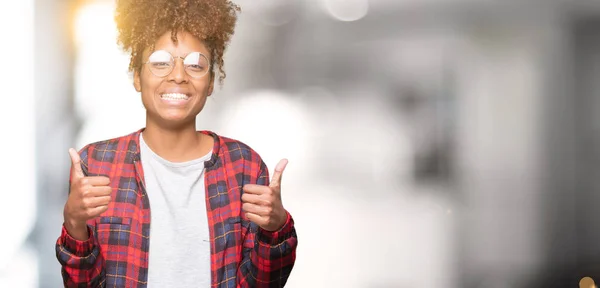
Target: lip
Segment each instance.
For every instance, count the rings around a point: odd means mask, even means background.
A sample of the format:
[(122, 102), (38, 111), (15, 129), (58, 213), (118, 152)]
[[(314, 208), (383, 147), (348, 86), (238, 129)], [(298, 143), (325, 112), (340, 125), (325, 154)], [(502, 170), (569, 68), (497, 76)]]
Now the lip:
[(189, 102), (189, 100), (183, 100), (165, 99), (161, 98), (161, 103), (171, 107), (181, 107), (186, 106)]

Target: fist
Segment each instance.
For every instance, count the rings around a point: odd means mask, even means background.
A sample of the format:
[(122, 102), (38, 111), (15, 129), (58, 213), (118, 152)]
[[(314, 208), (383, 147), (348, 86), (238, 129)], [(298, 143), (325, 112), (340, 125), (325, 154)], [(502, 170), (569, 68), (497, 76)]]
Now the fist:
[(100, 176), (88, 177), (84, 175), (81, 166), (81, 160), (79, 155), (72, 147), (69, 151), (71, 162), (71, 173), (70, 177), (71, 181), (69, 195), (64, 208), (64, 216), (65, 226), (72, 236), (76, 236), (73, 234), (78, 234), (82, 237), (75, 238), (85, 238), (82, 231), (87, 235), (87, 221), (96, 217), (106, 211), (111, 200), (111, 192), (110, 181), (108, 177)]
[(286, 159), (282, 159), (276, 166), (269, 186), (250, 184), (244, 185), (242, 197), (242, 209), (248, 219), (255, 223), (263, 229), (269, 231), (277, 231), (284, 225), (287, 219), (287, 213), (282, 204), (281, 197), (281, 182), (282, 174), (288, 162)]

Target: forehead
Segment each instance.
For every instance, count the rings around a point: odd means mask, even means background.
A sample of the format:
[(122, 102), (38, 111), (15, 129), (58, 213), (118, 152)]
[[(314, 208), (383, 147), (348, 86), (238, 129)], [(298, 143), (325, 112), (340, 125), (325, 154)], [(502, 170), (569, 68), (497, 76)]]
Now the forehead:
[(197, 37), (187, 32), (183, 31), (178, 32), (176, 36), (177, 38), (177, 43), (174, 43), (171, 37), (171, 31), (168, 31), (159, 37), (155, 43), (154, 50), (164, 50), (168, 51), (174, 55), (186, 55), (192, 52), (200, 52), (208, 56), (208, 50), (205, 44)]

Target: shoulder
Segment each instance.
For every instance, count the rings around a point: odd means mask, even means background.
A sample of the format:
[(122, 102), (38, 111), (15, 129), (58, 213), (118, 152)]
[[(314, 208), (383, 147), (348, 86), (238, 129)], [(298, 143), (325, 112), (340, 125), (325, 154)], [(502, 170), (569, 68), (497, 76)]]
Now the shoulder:
[(262, 166), (265, 164), (257, 151), (256, 151), (247, 144), (239, 140), (228, 137), (217, 135), (217, 138), (219, 142), (219, 154), (233, 162), (240, 161), (249, 162), (255, 165)]
[(90, 143), (81, 148), (79, 152), (82, 161), (92, 160), (96, 160), (104, 162), (112, 162), (116, 154), (129, 151), (137, 151), (138, 142), (137, 137), (140, 131), (137, 131), (126, 135), (103, 140)]

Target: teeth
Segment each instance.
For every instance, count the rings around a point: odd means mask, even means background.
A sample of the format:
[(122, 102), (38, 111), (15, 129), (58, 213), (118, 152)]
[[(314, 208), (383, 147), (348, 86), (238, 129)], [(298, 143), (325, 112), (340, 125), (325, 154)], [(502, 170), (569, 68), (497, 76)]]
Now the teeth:
[(161, 98), (165, 99), (180, 100), (186, 100), (190, 98), (187, 95), (178, 93), (167, 93), (161, 95)]

